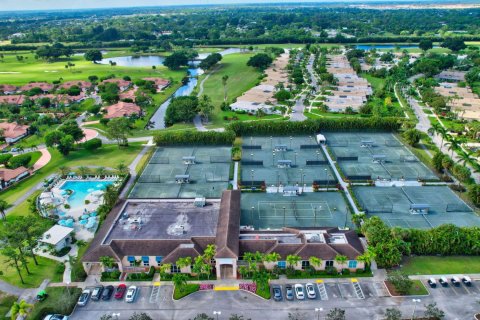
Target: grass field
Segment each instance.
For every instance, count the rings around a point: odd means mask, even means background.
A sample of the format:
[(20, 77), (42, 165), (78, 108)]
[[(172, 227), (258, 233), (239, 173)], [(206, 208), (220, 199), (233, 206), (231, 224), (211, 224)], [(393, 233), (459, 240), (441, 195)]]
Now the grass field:
[(0, 291), (0, 320), (9, 320), (11, 319), (4, 316), (8, 313), (8, 312), (13, 304), (17, 299), (17, 297), (12, 295), (9, 295), (5, 293)]
[(26, 179), (14, 186), (0, 193), (0, 198), (11, 204), (27, 192), (31, 188), (40, 183), (51, 174), (57, 173), (60, 166), (76, 167), (93, 165), (97, 166), (114, 167), (123, 162), (128, 165), (142, 149), (141, 143), (132, 143), (128, 148), (120, 148), (116, 145), (105, 145), (101, 148), (95, 151), (88, 151), (83, 149), (73, 152), (66, 157), (62, 156), (56, 149), (50, 148), (49, 150), (52, 156), (51, 161), (44, 167), (39, 170), (32, 176)]
[(30, 313), (26, 319), (29, 320), (35, 320), (42, 319), (46, 314), (44, 313), (55, 314), (71, 314), (80, 295), (82, 290), (79, 288), (73, 287), (68, 289), (64, 287), (49, 287), (45, 290), (49, 296), (45, 301), (36, 303)]
[(401, 269), (404, 272), (411, 275), (432, 274), (451, 274), (474, 273), (480, 273), (480, 257), (476, 256), (458, 256), (448, 257), (426, 256), (415, 257), (407, 258), (404, 262)]
[[(96, 64), (84, 60), (83, 56), (74, 56), (51, 63), (41, 60), (35, 60), (34, 55), (26, 52), (19, 52), (15, 54), (5, 54), (4, 62), (0, 62), (0, 83), (5, 84), (20, 85), (34, 81), (46, 81), (51, 82), (61, 78), (65, 81), (72, 80), (87, 80), (88, 76), (93, 75), (101, 77), (113, 74), (117, 77), (129, 76), (134, 80), (146, 77), (162, 77), (167, 79), (171, 77), (176, 81), (180, 81), (185, 75), (185, 69), (177, 71), (172, 71), (162, 66), (158, 66), (156, 71), (148, 67), (140, 68), (136, 68)], [(115, 51), (106, 56), (117, 56), (131, 54), (131, 53)], [(71, 69), (66, 69), (65, 66), (68, 61), (76, 65)], [(26, 58), (22, 61), (18, 61), (16, 55), (21, 55)]]
[(29, 276), (25, 269), (20, 269), (25, 282), (23, 285), (21, 282), (19, 276), (15, 268), (10, 266), (7, 266), (5, 262), (6, 258), (2, 255), (0, 255), (0, 260), (2, 267), (3, 275), (0, 275), (0, 279), (13, 285), (23, 288), (34, 288), (39, 286), (44, 279), (49, 279), (53, 282), (61, 282), (63, 274), (55, 272), (59, 262), (38, 256), (37, 255), (38, 266), (35, 265), (32, 258), (28, 258), (28, 266), (31, 273)]
[[(203, 94), (207, 95), (211, 98), (215, 108), (211, 121), (215, 125), (223, 122), (223, 116), (226, 114), (220, 110), (220, 106), (224, 98), (224, 94), (222, 82), (222, 77), (227, 74), (229, 78), (227, 82), (227, 95), (230, 102), (257, 84), (259, 81), (260, 72), (253, 68), (246, 65), (247, 61), (253, 54), (241, 54), (233, 54), (224, 56), (220, 64), (220, 68), (211, 74), (209, 78), (204, 83), (204, 89)], [(206, 76), (206, 74), (200, 77), (199, 84)]]

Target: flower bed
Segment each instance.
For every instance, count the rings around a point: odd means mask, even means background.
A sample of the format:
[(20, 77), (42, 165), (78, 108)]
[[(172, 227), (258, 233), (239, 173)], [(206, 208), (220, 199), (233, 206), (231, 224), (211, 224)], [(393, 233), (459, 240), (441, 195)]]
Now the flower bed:
[(214, 289), (214, 285), (212, 284), (200, 284), (199, 289), (200, 290), (212, 290)]
[(240, 283), (239, 285), (239, 289), (249, 291), (253, 293), (256, 293), (257, 289), (257, 287), (255, 283)]

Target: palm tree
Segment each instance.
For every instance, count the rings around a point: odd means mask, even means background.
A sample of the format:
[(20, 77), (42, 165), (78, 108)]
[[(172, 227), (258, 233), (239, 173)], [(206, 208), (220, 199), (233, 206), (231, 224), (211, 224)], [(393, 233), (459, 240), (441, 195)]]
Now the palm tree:
[(60, 166), (59, 168), (61, 175), (62, 176), (66, 176), (71, 170), (71, 168), (67, 166)]
[(78, 174), (83, 177), (87, 176), (90, 172), (90, 169), (89, 168), (84, 166), (80, 166), (78, 169)]
[(299, 263), (301, 259), (300, 256), (296, 255), (289, 255), (286, 257), (286, 261), (288, 265), (288, 266), (293, 268), (295, 266)]
[(228, 75), (224, 75), (222, 78), (222, 82), (224, 90), (224, 102), (228, 101), (227, 100), (227, 82), (229, 78), (229, 76)]
[(159, 272), (161, 276), (167, 274), (171, 269), (171, 264), (165, 263), (167, 264), (162, 264), (159, 268)]
[(451, 158), (453, 158), (453, 154), (455, 150), (456, 149), (460, 147), (460, 145), (456, 139), (454, 138), (450, 138), (448, 143), (446, 143), (446, 146), (448, 146), (448, 150), (451, 151)]
[(335, 258), (335, 262), (338, 262), (336, 263), (343, 267), (347, 263), (348, 259), (345, 255), (343, 255), (337, 254)]
[(190, 257), (181, 257), (183, 258), (179, 258), (176, 262), (176, 266), (181, 269), (191, 266), (192, 262), (192, 258)]
[(109, 256), (101, 256), (99, 260), (100, 262), (103, 266), (105, 268), (112, 269), (116, 262), (115, 259)]
[(112, 185), (108, 185), (104, 191), (103, 196), (103, 204), (111, 208), (114, 206), (118, 198), (118, 190)]
[(107, 170), (106, 171), (105, 167), (99, 167), (95, 169), (95, 171), (96, 175), (100, 176), (104, 176), (106, 174)]
[(18, 315), (25, 317), (33, 306), (32, 304), (28, 304), (25, 300), (21, 300), (20, 303), (16, 302), (15, 301), (11, 308), (11, 319), (16, 319)]
[(116, 170), (122, 175), (127, 175), (129, 173), (129, 169), (125, 164), (124, 162), (120, 162), (116, 167)]
[(362, 255), (357, 256), (356, 260), (364, 263), (364, 270), (365, 270), (370, 267), (371, 261), (374, 259), (375, 255), (372, 250), (368, 247)]
[(441, 140), (440, 151), (442, 150), (443, 146), (444, 139), (448, 136), (447, 131), (440, 123), (434, 123), (432, 126), (432, 127), (436, 133), (440, 135), (442, 138)]
[(247, 267), (245, 266), (240, 266), (238, 269), (238, 271), (242, 278), (243, 279), (247, 276), (249, 272)]
[(182, 292), (184, 291), (185, 287), (187, 284), (187, 279), (188, 279), (187, 275), (179, 273), (175, 273), (172, 279), (172, 280), (174, 284), (175, 288), (177, 288)]
[(317, 267), (318, 269), (322, 264), (323, 260), (317, 257), (313, 256), (309, 258), (309, 262), (311, 266), (313, 266), (317, 271)]
[(352, 221), (357, 227), (358, 228), (360, 227), (361, 223), (366, 217), (365, 213), (358, 213), (360, 214), (356, 214), (352, 215), (351, 219)]
[(472, 161), (472, 156), (471, 158), (472, 152), (460, 152), (459, 154), (458, 152), (459, 159), (460, 157), (460, 162), (462, 162), (464, 166)]
[(6, 221), (6, 210), (8, 209), (9, 205), (5, 200), (0, 200), (0, 215), (4, 221), (5, 219)]

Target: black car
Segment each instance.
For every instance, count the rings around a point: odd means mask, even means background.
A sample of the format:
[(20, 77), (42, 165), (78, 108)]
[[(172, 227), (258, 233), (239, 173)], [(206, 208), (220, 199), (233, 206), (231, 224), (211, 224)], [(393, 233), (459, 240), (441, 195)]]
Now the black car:
[(436, 288), (437, 284), (435, 279), (433, 278), (429, 278), (427, 282), (431, 288)]
[(455, 276), (451, 278), (451, 280), (452, 284), (458, 287), (459, 285), (460, 287), (461, 282), (459, 278)]
[(286, 299), (289, 300), (294, 300), (294, 293), (292, 285), (287, 285), (285, 286), (286, 292)]
[(95, 301), (99, 301), (101, 298), (103, 291), (104, 288), (103, 285), (97, 285), (93, 290), (91, 296), (91, 300)]
[(110, 300), (111, 297), (114, 291), (114, 287), (111, 285), (109, 285), (105, 287), (102, 294), (101, 299), (105, 301)]
[(465, 275), (462, 279), (462, 282), (467, 286), (472, 286), (472, 282), (470, 277), (466, 276)]
[(272, 288), (273, 292), (273, 297), (275, 301), (279, 301), (283, 300), (281, 288), (279, 286), (275, 286)]

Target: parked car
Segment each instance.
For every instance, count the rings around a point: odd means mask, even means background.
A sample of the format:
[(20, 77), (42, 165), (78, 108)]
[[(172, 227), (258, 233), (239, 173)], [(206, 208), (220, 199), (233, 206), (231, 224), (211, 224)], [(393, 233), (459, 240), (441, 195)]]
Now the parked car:
[(55, 315), (48, 315), (43, 318), (43, 320), (68, 320), (69, 318), (68, 316), (57, 314), (53, 314)]
[(314, 287), (315, 286), (311, 283), (307, 283), (306, 285), (307, 297), (310, 299), (316, 299), (316, 293)]
[(82, 293), (79, 298), (78, 303), (77, 301), (78, 306), (85, 306), (87, 304), (91, 294), (91, 291), (88, 289), (86, 289), (82, 291)]
[(281, 288), (278, 286), (273, 286), (272, 289), (273, 293), (273, 297), (275, 301), (281, 301), (283, 300)]
[(101, 299), (102, 293), (104, 289), (104, 286), (102, 285), (97, 285), (93, 290), (91, 295), (91, 299), (94, 301), (99, 301)]
[(470, 277), (466, 276), (462, 277), (462, 282), (467, 286), (472, 286), (472, 282)]
[(105, 301), (110, 300), (111, 297), (115, 289), (114, 288), (112, 285), (107, 285), (103, 291), (101, 299)]
[(299, 284), (295, 284), (294, 287), (296, 298), (299, 300), (304, 300), (305, 298), (304, 290), (303, 285)]
[(137, 292), (137, 290), (138, 290), (136, 286), (130, 286), (127, 291), (126, 293), (125, 300), (126, 302), (130, 303), (134, 302)]
[(294, 300), (294, 291), (292, 285), (287, 285), (285, 286), (286, 292), (286, 299), (289, 300)]
[(431, 288), (436, 288), (437, 284), (436, 280), (433, 278), (429, 278), (427, 282)]
[(123, 299), (123, 297), (125, 293), (127, 288), (125, 284), (120, 284), (115, 290), (114, 298), (117, 299)]
[(460, 286), (461, 282), (459, 278), (455, 276), (451, 278), (451, 280), (452, 284), (456, 286)]
[(439, 283), (444, 287), (448, 286), (448, 281), (446, 277), (442, 277), (439, 279)]

